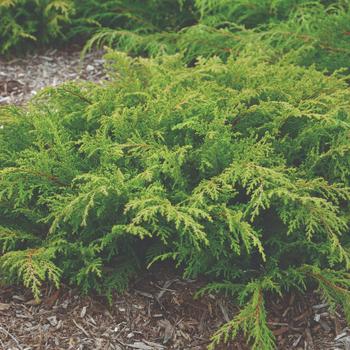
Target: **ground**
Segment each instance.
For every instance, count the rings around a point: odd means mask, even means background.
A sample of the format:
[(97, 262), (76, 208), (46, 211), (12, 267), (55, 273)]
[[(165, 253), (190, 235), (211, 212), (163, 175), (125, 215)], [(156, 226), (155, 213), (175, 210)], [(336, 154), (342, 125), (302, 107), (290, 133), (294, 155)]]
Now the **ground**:
[[(76, 290), (64, 286), (58, 291), (49, 286), (43, 288), (41, 301), (37, 304), (28, 290), (14, 286), (0, 286), (0, 349), (9, 350), (28, 350), (41, 349), (45, 350), (74, 349), (108, 350), (133, 349), (147, 350), (158, 349), (205, 349), (210, 341), (210, 336), (218, 327), (232, 318), (237, 311), (231, 299), (221, 295), (207, 295), (197, 299), (193, 298), (197, 290), (207, 282), (203, 279), (187, 280), (181, 278), (181, 273), (168, 266), (163, 266), (146, 272), (137, 280), (132, 283), (128, 291), (121, 295), (115, 295), (111, 303), (99, 296), (83, 296)], [(350, 350), (350, 332), (342, 315), (337, 311), (331, 312), (315, 291), (305, 296), (292, 293), (278, 299), (269, 296), (267, 306), (269, 323), (278, 341), (278, 349)], [(81, 62), (79, 50), (68, 49), (59, 51), (53, 50), (42, 53), (6, 61), (0, 58), (0, 104), (16, 103), (21, 105), (43, 87), (49, 85), (56, 85), (64, 81), (80, 79), (98, 81), (104, 78), (102, 52), (89, 53)], [(249, 349), (241, 338), (235, 341), (220, 348), (243, 350)]]
[[(129, 290), (121, 295), (115, 295), (111, 303), (99, 296), (84, 296), (76, 290), (63, 286), (59, 291), (48, 286), (43, 288), (41, 302), (36, 302), (29, 291), (22, 288), (13, 286), (0, 288), (0, 345), (2, 349), (11, 350), (19, 349), (23, 350), (46, 349), (55, 350), (78, 349), (105, 350), (138, 349), (142, 350), (179, 349), (204, 350), (210, 341), (210, 335), (221, 325), (232, 317), (237, 310), (229, 298), (210, 294), (200, 298), (195, 298), (196, 291), (206, 284), (205, 280), (186, 280), (180, 277), (180, 273), (167, 266), (163, 266), (146, 272), (131, 284)], [(268, 306), (269, 314), (269, 323), (277, 337), (279, 349), (313, 350), (349, 349), (349, 331), (341, 316), (337, 313), (331, 314), (315, 293), (303, 296), (292, 293), (280, 299), (269, 298)], [(242, 338), (218, 348), (225, 349), (249, 350)]]
[(0, 104), (16, 103), (17, 104), (25, 102), (33, 96), (38, 91), (44, 87), (49, 85), (53, 86), (68, 80), (81, 80), (98, 81), (104, 78), (102, 52), (98, 51), (86, 54), (83, 61), (81, 58), (80, 50), (75, 48), (68, 48), (60, 51), (54, 50), (46, 51), (40, 54), (27, 55), (23, 57), (15, 58), (8, 60), (0, 57)]

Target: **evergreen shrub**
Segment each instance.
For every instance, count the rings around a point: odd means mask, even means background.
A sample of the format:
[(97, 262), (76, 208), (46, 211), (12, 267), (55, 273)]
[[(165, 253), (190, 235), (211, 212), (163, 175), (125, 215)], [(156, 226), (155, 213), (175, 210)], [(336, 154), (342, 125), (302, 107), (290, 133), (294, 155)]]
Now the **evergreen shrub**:
[(22, 50), (30, 45), (34, 45), (38, 43), (42, 45), (48, 45), (50, 41), (63, 36), (62, 28), (64, 24), (69, 22), (74, 12), (74, 7), (71, 0), (0, 0), (0, 54), (4, 54), (14, 49), (18, 51)]
[(350, 241), (349, 237), (350, 159), (350, 90), (343, 75), (336, 72), (328, 76), (312, 67), (306, 68), (284, 62), (272, 63), (264, 55), (230, 56), (225, 64), (218, 57), (198, 59), (194, 67), (188, 69), (180, 55), (133, 59), (124, 54), (111, 51), (106, 57), (110, 80), (100, 84), (70, 83), (46, 89), (24, 107), (7, 107), (0, 110), (0, 250), (0, 279), (10, 282), (23, 282), (39, 299), (41, 284), (47, 280), (58, 286), (62, 280), (87, 292), (93, 290), (111, 296), (112, 291), (125, 289), (129, 279), (144, 267), (171, 258), (186, 276), (207, 275), (213, 282), (200, 292), (225, 291), (242, 305), (242, 310), (213, 336), (211, 348), (244, 332), (253, 349), (274, 349), (274, 338), (267, 325), (264, 301), (267, 294), (280, 294), (290, 289), (305, 290), (309, 284), (317, 285), (324, 298), (333, 306), (341, 304), (350, 323)]
[(350, 46), (350, 4), (348, 0), (328, 1), (282, 0), (239, 0), (235, 1), (225, 0), (196, 0), (195, 5), (196, 23), (177, 30), (161, 30), (147, 31), (131, 30), (127, 31), (114, 27), (101, 27), (87, 42), (83, 50), (87, 51), (96, 46), (100, 47), (106, 45), (127, 52), (132, 55), (155, 56), (165, 53), (169, 54), (184, 53), (184, 60), (191, 65), (198, 56), (211, 57), (215, 55), (220, 57), (224, 60), (231, 55), (241, 55), (247, 49), (253, 48), (268, 57), (271, 62), (282, 61), (306, 66), (315, 65), (318, 69), (330, 72), (345, 67), (349, 74)]
[(86, 0), (82, 1), (78, 0), (0, 0), (0, 54), (22, 52), (32, 48), (61, 45), (65, 43), (83, 42), (96, 32), (100, 30), (102, 26), (122, 30), (131, 30), (144, 34), (157, 31), (168, 30), (175, 30), (181, 27), (191, 25), (194, 20), (190, 1), (156, 0), (143, 1), (139, 0)]
[(184, 61), (193, 65), (198, 56), (211, 57), (216, 55), (225, 60), (230, 54), (239, 55), (248, 47), (255, 47), (269, 56), (270, 61), (284, 60), (288, 62), (308, 66), (316, 63), (318, 68), (333, 71), (342, 67), (347, 67), (350, 59), (350, 5), (348, 0), (193, 0), (100, 0), (0, 0), (0, 54), (12, 54), (39, 47), (56, 46), (73, 43), (86, 44), (85, 51), (97, 46), (107, 45), (133, 55), (152, 56), (164, 54), (184, 53)]

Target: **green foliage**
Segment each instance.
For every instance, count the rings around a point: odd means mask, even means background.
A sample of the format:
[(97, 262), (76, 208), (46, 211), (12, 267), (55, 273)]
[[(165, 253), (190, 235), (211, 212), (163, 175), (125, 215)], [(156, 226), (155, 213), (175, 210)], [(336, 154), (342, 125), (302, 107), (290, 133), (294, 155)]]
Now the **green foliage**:
[(145, 1), (135, 0), (130, 1), (120, 0), (106, 0), (102, 1), (88, 0), (82, 4), (76, 0), (75, 5), (77, 12), (76, 19), (83, 18), (88, 18), (104, 26), (112, 28), (122, 28), (132, 30), (138, 30), (144, 33), (163, 30), (176, 29), (192, 23), (193, 17), (190, 10), (191, 2), (188, 0), (149, 0)]
[(164, 1), (154, 0), (143, 1), (137, 0), (128, 1), (124, 0), (104, 0), (100, 1), (92, 0), (83, 1), (75, 0), (0, 0), (0, 54), (16, 51), (21, 51), (36, 46), (61, 44), (65, 42), (80, 42), (99, 30), (101, 26), (142, 32), (144, 34), (163, 30), (176, 29), (191, 24), (194, 19), (189, 1), (178, 1), (168, 0)]
[(89, 38), (84, 50), (106, 44), (130, 54), (154, 57), (133, 59), (124, 54), (111, 51), (106, 57), (110, 80), (98, 85), (89, 83), (70, 83), (44, 90), (26, 108), (8, 107), (0, 109), (0, 279), (10, 282), (22, 282), (39, 299), (41, 284), (47, 280), (57, 286), (62, 279), (86, 292), (94, 290), (111, 298), (113, 291), (126, 289), (129, 279), (147, 266), (171, 258), (188, 278), (206, 274), (213, 282), (198, 293), (222, 291), (232, 296), (241, 306), (241, 311), (213, 335), (211, 349), (243, 332), (254, 350), (274, 350), (274, 337), (267, 325), (265, 295), (296, 289), (302, 292), (310, 285), (317, 285), (322, 296), (334, 308), (341, 304), (350, 324), (350, 242), (349, 238), (350, 160), (350, 99), (349, 78), (350, 40), (350, 5), (348, 0), (226, 0), (164, 1), (86, 0), (0, 0), (0, 54), (37, 45), (68, 42)]
[(274, 349), (275, 347), (273, 335), (267, 324), (266, 313), (264, 305), (264, 300), (263, 291), (272, 291), (277, 292), (278, 288), (270, 279), (263, 279), (260, 281), (253, 281), (247, 284), (241, 292), (240, 296), (242, 305), (246, 305), (241, 310), (234, 318), (234, 319), (222, 326), (213, 336), (209, 349), (215, 349), (216, 345), (220, 344), (222, 341), (226, 342), (230, 339), (234, 339), (238, 334), (239, 330), (242, 330), (247, 336), (247, 341), (252, 343), (251, 350), (266, 349)]
[(54, 39), (63, 35), (62, 28), (63, 24), (69, 22), (70, 18), (74, 11), (74, 8), (71, 0), (0, 0), (0, 53), (3, 54), (15, 47), (19, 49), (29, 42), (34, 43), (38, 41), (42, 44), (48, 44), (50, 40)]
[(85, 1), (71, 0), (0, 0), (0, 54), (24, 50), (34, 46), (53, 45), (75, 42), (81, 43), (87, 41), (84, 51), (107, 45), (134, 55), (151, 56), (166, 54), (182, 53), (186, 63), (194, 64), (198, 56), (209, 57), (218, 56), (225, 60), (231, 55), (241, 55), (250, 50), (261, 52), (272, 62), (283, 61), (307, 66), (315, 64), (321, 70), (333, 71), (343, 67), (347, 68), (350, 57), (350, 37), (349, 33), (350, 11), (349, 0), (234, 0), (189, 0), (167, 1), (151, 0), (146, 1), (106, 0), (101, 1), (89, 0)]
[(192, 64), (198, 56), (209, 57), (216, 55), (225, 60), (231, 55), (241, 55), (248, 51), (253, 53), (258, 52), (266, 56), (271, 62), (283, 61), (308, 66), (314, 64), (321, 70), (333, 71), (344, 67), (348, 70), (348, 64), (350, 57), (350, 34), (349, 30), (350, 14), (350, 6), (348, 1), (314, 1), (294, 0), (290, 1), (280, 0), (247, 0), (233, 1), (223, 0), (219, 1), (197, 0), (196, 4), (201, 15), (197, 20), (196, 24), (185, 27), (177, 31), (157, 31), (149, 32), (129, 31), (119, 28), (101, 28), (87, 43), (84, 50), (89, 50), (93, 47), (107, 45), (134, 55), (145, 55), (154, 56), (165, 53), (172, 54), (179, 52), (184, 53), (185, 62)]
[(288, 19), (291, 12), (293, 12), (298, 5), (302, 4), (311, 3), (303, 0), (238, 0), (233, 2), (229, 0), (195, 0), (196, 6), (200, 12), (202, 19), (208, 24), (216, 25), (225, 22), (232, 22), (239, 23), (251, 28), (261, 24), (265, 24), (271, 21), (275, 22)]
[(264, 293), (281, 295), (282, 290), (287, 290), (292, 287), (305, 292), (307, 282), (311, 279), (318, 284), (319, 290), (324, 298), (334, 310), (337, 305), (342, 305), (348, 321), (349, 321), (350, 284), (349, 273), (341, 270), (337, 271), (326, 269), (322, 270), (315, 266), (303, 265), (299, 267), (291, 267), (286, 270), (281, 271), (278, 267), (269, 271), (266, 275), (254, 280), (250, 281), (245, 285), (230, 282), (216, 283), (210, 284), (198, 292), (199, 295), (209, 292), (225, 291), (228, 294), (236, 298), (242, 307), (241, 311), (229, 322), (220, 328), (213, 336), (209, 349), (215, 349), (216, 345), (236, 337), (239, 331), (243, 332), (252, 345), (252, 350), (265, 349), (275, 349), (274, 338), (272, 333), (267, 326), (266, 313), (264, 302)]
[(58, 288), (60, 283), (61, 271), (52, 261), (55, 256), (55, 247), (43, 248), (31, 249), (27, 249), (15, 251), (11, 251), (5, 254), (0, 258), (1, 276), (4, 280), (15, 281), (18, 279), (22, 281), (25, 287), (30, 287), (35, 298), (39, 300), (40, 294), (40, 287), (43, 280), (47, 279), (53, 283)]
[(350, 170), (349, 136), (350, 124), (350, 91), (345, 78), (337, 72), (327, 75), (313, 67), (306, 68), (280, 60), (272, 63), (268, 55), (250, 55), (248, 49), (238, 57), (199, 59), (192, 68), (188, 68), (181, 55), (163, 56), (153, 59), (133, 59), (124, 54), (111, 51), (106, 57), (110, 80), (101, 84), (70, 83), (44, 90), (25, 108), (7, 107), (0, 112), (0, 143), (2, 151), (0, 158), (0, 240), (2, 277), (10, 281), (22, 280), (38, 298), (40, 285), (46, 278), (57, 284), (61, 278), (85, 291), (96, 290), (110, 297), (114, 289), (121, 290), (126, 287), (128, 279), (148, 264), (172, 258), (187, 276), (208, 275), (214, 282), (201, 292), (222, 290), (235, 297), (242, 306), (241, 312), (213, 336), (212, 349), (221, 341), (227, 341), (243, 331), (254, 349), (274, 349), (274, 338), (266, 325), (265, 293), (280, 294), (294, 287), (302, 291), (311, 283), (317, 284), (324, 297), (333, 305), (342, 304), (349, 318), (349, 226)]

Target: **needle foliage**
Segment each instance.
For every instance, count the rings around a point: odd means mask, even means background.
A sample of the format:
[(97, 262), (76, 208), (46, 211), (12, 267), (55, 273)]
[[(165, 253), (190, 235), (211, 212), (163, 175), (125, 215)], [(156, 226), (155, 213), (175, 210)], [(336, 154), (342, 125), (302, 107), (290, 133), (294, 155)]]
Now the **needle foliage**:
[(0, 54), (22, 52), (33, 48), (60, 45), (67, 43), (81, 43), (103, 27), (136, 31), (147, 33), (165, 30), (174, 30), (192, 24), (194, 17), (192, 13), (192, 3), (188, 0), (177, 1), (169, 0), (149, 0), (145, 1), (137, 0), (83, 0), (0, 0)]
[(125, 54), (111, 51), (106, 57), (110, 80), (100, 84), (72, 83), (46, 89), (27, 106), (2, 108), (0, 115), (0, 215), (1, 278), (11, 282), (21, 281), (39, 297), (41, 283), (48, 279), (58, 286), (62, 279), (87, 291), (95, 290), (110, 296), (113, 290), (122, 290), (130, 277), (148, 265), (170, 258), (189, 276), (207, 275), (212, 281), (202, 292), (225, 291), (242, 305), (242, 310), (213, 336), (212, 348), (244, 331), (253, 349), (274, 349), (274, 338), (268, 327), (264, 300), (267, 293), (280, 294), (292, 288), (303, 290), (310, 284), (316, 285), (332, 306), (342, 304), (350, 322), (350, 275), (349, 205), (350, 191), (350, 90), (345, 77), (338, 72), (326, 75), (313, 67), (306, 68), (285, 62), (271, 62), (267, 56), (248, 53), (239, 57), (230, 56), (224, 62), (219, 58), (199, 58), (195, 66), (188, 68), (181, 55), (164, 56), (152, 59), (129, 57)]
[(85, 51), (107, 45), (134, 55), (153, 56), (160, 54), (184, 53), (184, 58), (188, 64), (193, 64), (198, 56), (209, 57), (216, 55), (225, 60), (230, 54), (241, 55), (247, 46), (256, 48), (268, 56), (271, 61), (284, 60), (288, 62), (308, 66), (316, 63), (318, 68), (332, 71), (348, 65), (350, 58), (350, 7), (349, 0), (211, 0), (132, 0), (84, 0), (0, 0), (0, 55), (19, 52), (34, 48), (74, 43), (85, 44)]
[(72, 1), (68, 0), (0, 0), (0, 54), (4, 54), (12, 50), (23, 51), (24, 49), (37, 44), (42, 45), (48, 45), (51, 40), (58, 38), (63, 38), (63, 33), (62, 29), (64, 24), (70, 22), (70, 19), (74, 12), (74, 7)]
[(177, 30), (147, 31), (138, 30), (126, 31), (120, 28), (102, 27), (89, 39), (85, 46), (85, 51), (105, 45), (110, 46), (134, 55), (153, 56), (165, 53), (169, 54), (184, 53), (184, 58), (187, 63), (193, 64), (198, 56), (209, 57), (218, 56), (225, 60), (231, 55), (242, 55), (246, 49), (253, 48), (274, 62), (283, 61), (305, 66), (315, 65), (321, 70), (333, 71), (343, 67), (349, 67), (350, 53), (350, 4), (348, 0), (342, 1), (269, 0), (241, 0), (237, 1), (223, 0), (197, 0), (194, 5), (196, 10), (196, 19), (195, 23)]

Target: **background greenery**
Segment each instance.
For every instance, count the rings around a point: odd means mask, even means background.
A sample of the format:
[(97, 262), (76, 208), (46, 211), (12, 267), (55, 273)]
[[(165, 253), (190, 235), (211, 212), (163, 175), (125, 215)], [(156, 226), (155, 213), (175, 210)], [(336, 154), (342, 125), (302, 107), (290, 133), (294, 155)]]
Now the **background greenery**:
[(244, 332), (253, 349), (274, 349), (274, 338), (266, 323), (265, 295), (281, 294), (291, 289), (302, 291), (316, 286), (331, 306), (342, 305), (350, 323), (350, 241), (349, 237), (350, 159), (350, 91), (349, 87), (350, 13), (348, 1), (217, 0), (176, 1), (0, 1), (0, 32), (2, 53), (11, 53), (57, 42), (74, 42), (77, 37), (89, 39), (84, 50), (104, 45), (113, 47), (106, 56), (106, 67), (110, 80), (102, 83), (68, 83), (55, 88), (47, 88), (24, 107), (8, 106), (0, 110), (0, 249), (0, 274), (3, 281), (24, 283), (39, 299), (41, 283), (48, 280), (58, 286), (62, 280), (87, 292), (94, 290), (110, 298), (114, 290), (125, 290), (129, 279), (151, 264), (167, 259), (172, 259), (186, 276), (207, 275), (212, 282), (199, 293), (223, 291), (231, 295), (243, 307), (236, 317), (213, 334), (211, 348)]
[(128, 52), (133, 55), (152, 56), (163, 53), (185, 52), (185, 60), (191, 64), (199, 55), (207, 57), (217, 55), (225, 59), (231, 54), (239, 54), (248, 46), (252, 46), (268, 55), (271, 60), (284, 60), (303, 65), (316, 64), (319, 68), (332, 71), (341, 67), (348, 67), (350, 56), (350, 13), (349, 0), (328, 0), (320, 1), (298, 0), (168, 0), (164, 1), (154, 0), (141, 1), (109, 0), (100, 1), (90, 0), (81, 1), (67, 0), (0, 0), (0, 54), (19, 52), (49, 44), (61, 45), (76, 42), (83, 43), (88, 39), (85, 50), (98, 46), (108, 45)]

